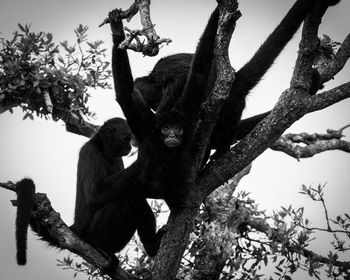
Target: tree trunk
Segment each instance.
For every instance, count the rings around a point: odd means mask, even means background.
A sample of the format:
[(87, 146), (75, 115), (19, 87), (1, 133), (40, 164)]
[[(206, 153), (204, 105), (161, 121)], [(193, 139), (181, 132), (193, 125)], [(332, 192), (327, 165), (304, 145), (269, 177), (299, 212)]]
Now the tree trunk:
[(154, 260), (154, 265), (152, 270), (153, 280), (166, 280), (175, 279), (182, 257), (187, 246), (188, 245), (189, 235), (193, 228), (193, 222), (196, 215), (200, 207), (187, 207), (181, 211), (177, 212), (172, 211), (169, 217), (168, 223), (169, 227), (167, 234), (163, 238), (161, 247), (157, 254), (156, 258)]

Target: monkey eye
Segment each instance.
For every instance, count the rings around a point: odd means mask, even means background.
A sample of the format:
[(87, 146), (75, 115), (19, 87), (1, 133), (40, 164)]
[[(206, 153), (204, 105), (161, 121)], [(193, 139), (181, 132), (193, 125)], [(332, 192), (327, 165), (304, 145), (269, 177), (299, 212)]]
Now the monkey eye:
[(161, 129), (161, 131), (162, 133), (167, 132), (169, 131), (170, 127), (168, 126), (163, 126)]
[(176, 126), (175, 129), (175, 133), (178, 134), (183, 134), (183, 130), (181, 126)]

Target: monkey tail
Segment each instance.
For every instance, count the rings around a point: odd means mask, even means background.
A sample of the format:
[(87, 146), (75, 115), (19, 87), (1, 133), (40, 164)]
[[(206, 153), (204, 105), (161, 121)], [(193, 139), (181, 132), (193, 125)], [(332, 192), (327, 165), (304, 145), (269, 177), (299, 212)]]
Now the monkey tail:
[(17, 256), (16, 256), (18, 265), (25, 265), (26, 263), (27, 236), (28, 230), (28, 226), (30, 221), (32, 208), (34, 203), (35, 187), (34, 183), (31, 179), (25, 178), (16, 184), (17, 190), (17, 206), (16, 229)]

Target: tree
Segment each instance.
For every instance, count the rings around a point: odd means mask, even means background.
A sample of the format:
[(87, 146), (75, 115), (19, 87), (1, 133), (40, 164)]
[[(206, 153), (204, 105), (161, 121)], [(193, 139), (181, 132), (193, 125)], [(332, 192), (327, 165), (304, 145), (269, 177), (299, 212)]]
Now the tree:
[[(233, 198), (224, 194), (232, 192), (235, 184), (224, 185), (228, 190), (221, 190), (218, 195), (212, 195), (207, 199), (206, 208), (201, 210), (198, 217), (199, 203), (195, 209), (189, 209), (178, 215), (170, 215), (169, 222), (170, 228), (169, 233), (156, 259), (153, 273), (154, 279), (165, 279), (169, 275), (175, 275), (186, 246), (179, 246), (179, 236), (183, 236), (182, 240), (184, 245), (191, 239), (189, 252), (195, 257), (195, 269), (190, 265), (182, 267), (181, 274), (185, 277), (192, 274), (195, 279), (215, 279), (225, 265), (231, 269), (231, 273), (245, 266), (247, 261), (242, 258), (244, 249), (248, 249), (257, 262), (246, 271), (243, 270), (244, 277), (255, 277), (255, 269), (259, 261), (267, 262), (266, 256), (270, 250), (274, 253), (279, 252), (286, 255), (286, 261), (280, 260), (277, 271), (283, 266), (292, 273), (297, 266), (298, 260), (288, 260), (288, 256), (293, 254), (293, 250), (306, 257), (309, 262), (310, 274), (314, 273), (318, 263), (328, 262), (328, 259), (317, 258), (309, 251), (305, 250), (309, 231), (297, 231), (297, 225), (307, 229), (307, 223), (301, 219), (302, 210), (294, 211), (290, 208), (286, 208), (274, 216), (276, 227), (265, 223), (266, 217), (256, 207), (252, 201), (246, 199), (246, 194)], [(344, 84), (334, 89), (322, 92), (314, 97), (307, 96), (304, 89), (308, 82), (306, 73), (313, 62), (313, 58), (307, 55), (308, 48), (313, 48), (316, 39), (318, 26), (310, 18), (305, 25), (299, 54), (290, 88), (284, 92), (269, 117), (262, 122), (253, 132), (231, 149), (231, 151), (215, 162), (210, 163), (201, 175), (198, 185), (191, 188), (197, 191), (192, 194), (196, 201), (203, 202), (209, 193), (237, 174), (255, 158), (269, 147), (277, 150), (281, 150), (295, 157), (300, 158), (330, 149), (341, 149), (349, 152), (349, 143), (341, 139), (342, 129), (338, 131), (330, 131), (326, 134), (306, 135), (308, 134), (281, 136), (285, 129), (302, 116), (307, 113), (322, 109), (344, 99), (349, 97), (349, 83)], [(318, 64), (318, 69), (322, 76), (322, 81), (327, 81), (341, 70), (349, 56), (349, 36), (341, 45), (336, 54), (326, 58), (321, 55), (322, 63)], [(251, 230), (265, 233), (270, 241), (271, 250), (266, 248), (266, 243), (257, 248), (249, 236)], [(316, 200), (323, 201), (322, 188), (313, 189), (306, 187), (301, 190)], [(215, 112), (215, 106), (220, 106), (215, 94), (223, 94), (228, 90), (217, 88), (212, 95), (211, 104), (207, 108)], [(334, 255), (329, 255), (332, 262), (332, 267), (344, 267), (346, 274), (349, 270), (346, 263), (337, 263)], [(337, 223), (347, 232), (348, 216), (337, 218)], [(197, 231), (191, 234), (193, 229), (191, 223), (185, 223), (184, 220), (192, 220), (197, 217)], [(284, 242), (287, 238), (292, 239), (293, 235), (298, 237), (294, 247)], [(227, 246), (222, 249), (217, 247), (217, 240), (227, 240)], [(289, 215), (294, 222), (290, 227), (282, 220)], [(203, 127), (203, 142), (207, 138), (210, 128)], [(232, 77), (218, 76), (229, 86)], [(45, 106), (33, 107), (35, 112), (43, 113)], [(72, 127), (78, 127), (77, 131), (85, 131), (85, 125), (77, 124)], [(224, 46), (219, 56), (227, 62)], [(210, 213), (214, 213), (208, 222), (205, 212), (211, 209)], [(322, 12), (313, 14), (313, 19), (321, 19)], [(211, 242), (214, 233), (219, 233), (221, 237)], [(224, 250), (229, 246), (233, 246), (237, 252)], [(222, 215), (226, 213), (227, 219), (220, 217), (219, 213)], [(236, 242), (248, 242), (241, 246)], [(225, 211), (220, 206), (227, 207), (229, 211)], [(34, 80), (32, 85), (41, 85)], [(230, 69), (229, 64), (219, 64), (224, 65)], [(341, 239), (337, 248), (341, 248)], [(174, 258), (163, 258), (170, 255)], [(302, 147), (296, 145), (303, 142)], [(208, 121), (210, 127), (213, 121)], [(170, 242), (173, 238), (177, 242)], [(249, 149), (249, 153), (243, 152)], [(326, 49), (330, 47), (327, 43)]]

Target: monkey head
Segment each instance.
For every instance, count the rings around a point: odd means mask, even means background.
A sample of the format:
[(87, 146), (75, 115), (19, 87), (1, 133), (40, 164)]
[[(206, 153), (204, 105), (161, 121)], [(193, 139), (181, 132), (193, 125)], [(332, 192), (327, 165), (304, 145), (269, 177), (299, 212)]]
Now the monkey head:
[(169, 149), (173, 149), (180, 148), (184, 146), (188, 139), (188, 134), (187, 129), (186, 120), (185, 116), (181, 113), (176, 111), (170, 111), (168, 112), (164, 112), (157, 116), (156, 131), (158, 140), (162, 146)]
[(124, 119), (120, 118), (113, 118), (106, 121), (100, 128), (94, 137), (95, 142), (105, 155), (111, 157), (120, 157), (125, 156), (130, 153), (131, 149), (131, 142), (133, 138), (131, 131), (127, 123)]
[(170, 124), (166, 123), (162, 125), (160, 132), (161, 132), (161, 136), (165, 145), (170, 148), (176, 147), (180, 145), (182, 143), (183, 139), (183, 131), (184, 133), (182, 126), (179, 124)]

